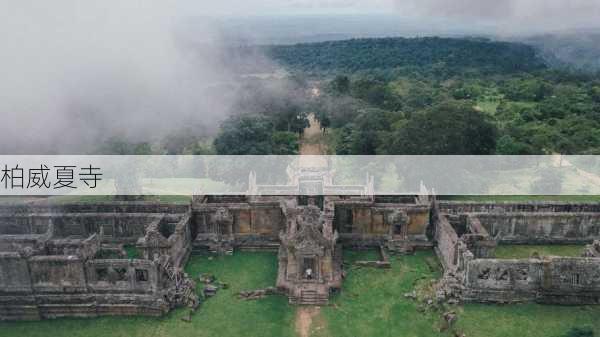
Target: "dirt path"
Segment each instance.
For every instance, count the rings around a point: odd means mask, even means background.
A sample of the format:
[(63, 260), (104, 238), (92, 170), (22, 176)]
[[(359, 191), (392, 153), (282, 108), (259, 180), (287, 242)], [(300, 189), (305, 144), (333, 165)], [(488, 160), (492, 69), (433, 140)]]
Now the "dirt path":
[(296, 314), (295, 325), (298, 336), (303, 337), (309, 337), (311, 334), (311, 328), (316, 325), (314, 321), (320, 313), (320, 307), (306, 306), (302, 306), (297, 308)]
[(304, 129), (302, 140), (308, 142), (318, 142), (321, 140), (322, 132), (321, 126), (319, 121), (314, 114), (313, 112), (308, 115), (309, 126)]
[(300, 158), (300, 167), (327, 167), (327, 160), (324, 158), (315, 156), (324, 155), (327, 153), (320, 122), (316, 118), (314, 114), (310, 113), (308, 117), (309, 123), (309, 127), (305, 128), (300, 144), (300, 148), (299, 151), (300, 155), (305, 156)]

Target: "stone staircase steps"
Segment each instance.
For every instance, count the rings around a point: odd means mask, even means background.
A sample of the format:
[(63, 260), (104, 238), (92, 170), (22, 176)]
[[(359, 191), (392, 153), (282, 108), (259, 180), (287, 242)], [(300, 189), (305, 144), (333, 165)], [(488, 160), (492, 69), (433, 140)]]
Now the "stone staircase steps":
[(294, 296), (290, 296), (288, 301), (292, 304), (309, 305), (327, 305), (329, 297), (327, 294), (320, 294), (316, 291), (312, 290), (303, 290), (300, 297)]

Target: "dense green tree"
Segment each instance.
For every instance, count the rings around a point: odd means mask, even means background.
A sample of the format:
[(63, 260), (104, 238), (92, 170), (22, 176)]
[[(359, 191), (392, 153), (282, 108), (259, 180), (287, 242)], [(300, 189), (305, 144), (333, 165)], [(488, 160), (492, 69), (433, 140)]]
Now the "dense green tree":
[[(242, 152), (257, 152), (255, 144), (263, 144), (268, 153), (287, 153), (295, 147), (291, 133), (300, 133), (307, 125), (306, 112), (313, 111), (321, 125), (333, 129), (327, 139), (338, 154), (409, 153), (543, 154), (552, 153), (596, 153), (600, 147), (598, 132), (600, 128), (600, 81), (597, 76), (547, 68), (531, 47), (513, 43), (494, 42), (483, 39), (393, 38), (389, 39), (365, 39), (259, 48), (287, 67), (294, 75), (284, 79), (246, 80), (241, 86), (239, 104), (233, 108), (242, 115), (263, 116), (269, 124), (264, 133), (258, 132), (255, 140), (240, 141), (247, 147)], [(324, 83), (321, 96), (315, 99), (308, 94), (308, 77), (314, 83)], [(222, 141), (224, 132), (215, 143)]]
[(342, 75), (337, 75), (332, 82), (332, 88), (335, 93), (340, 94), (348, 94), (350, 89), (350, 80), (348, 76)]
[(321, 110), (319, 110), (316, 114), (315, 112), (315, 117), (320, 123), (322, 129), (325, 129), (330, 127), (331, 125), (331, 120), (328, 114), (325, 112)]
[(96, 152), (103, 155), (152, 155), (152, 149), (150, 144), (146, 142), (136, 143), (127, 141), (123, 138), (114, 136), (110, 138), (104, 142)]
[(193, 155), (214, 155), (215, 153), (215, 149), (210, 145), (212, 144), (207, 144), (198, 142), (191, 147), (190, 152)]
[(387, 153), (398, 154), (493, 154), (496, 146), (497, 129), (487, 118), (483, 113), (474, 109), (472, 103), (467, 101), (446, 101), (413, 115), (400, 129), (394, 131)]
[(476, 84), (463, 84), (453, 89), (451, 94), (454, 99), (461, 100), (471, 100), (476, 99), (483, 94), (483, 88)]
[(503, 155), (527, 155), (534, 154), (534, 152), (530, 145), (518, 141), (509, 135), (504, 135), (498, 139), (496, 146), (496, 154)]
[(502, 87), (501, 90), (507, 98), (517, 101), (540, 101), (543, 99), (552, 95), (552, 86), (548, 83), (538, 78), (516, 78), (508, 80)]
[(349, 155), (353, 154), (352, 143), (354, 131), (354, 124), (347, 124), (341, 128), (337, 129), (334, 133), (335, 144), (335, 153), (338, 155)]
[(381, 146), (381, 141), (379, 134), (383, 131), (388, 131), (390, 126), (385, 111), (380, 109), (375, 109), (371, 108), (364, 111), (358, 115), (353, 124), (354, 128), (350, 138), (351, 143), (350, 147), (352, 154), (371, 155), (377, 154), (377, 149)]
[(298, 145), (299, 137), (297, 133), (288, 132), (282, 131), (274, 132), (271, 138), (272, 144), (272, 154), (277, 155), (294, 155), (298, 154)]
[(151, 155), (152, 153), (153, 152), (150, 144), (146, 142), (141, 143), (135, 144), (134, 148), (133, 149), (133, 154), (138, 155)]
[(318, 107), (316, 108), (317, 112), (317, 119), (326, 116), (329, 120), (331, 128), (340, 128), (344, 126), (355, 119), (358, 114), (365, 108), (365, 103), (352, 97), (348, 96), (330, 97), (332, 96), (325, 96), (320, 98), (317, 103)]
[(600, 85), (595, 85), (591, 88), (590, 93), (590, 95), (594, 102), (595, 101), (596, 103), (600, 103)]
[(422, 109), (431, 106), (436, 100), (437, 93), (431, 86), (421, 82), (419, 82), (410, 87), (408, 93), (405, 98), (406, 104), (410, 107), (414, 109)]
[(260, 115), (243, 115), (239, 116), (233, 116), (222, 123), (220, 132), (214, 141), (214, 146), (218, 155), (260, 155), (271, 154), (273, 150), (272, 135), (274, 131), (274, 127), (272, 122), (268, 117)]
[(400, 67), (422, 68), (431, 75), (447, 77), (454, 74), (462, 74), (470, 72), (497, 73), (503, 74), (544, 69), (545, 65), (532, 47), (520, 44), (474, 39), (458, 39), (429, 37), (427, 38), (396, 38), (364, 39), (267, 47), (265, 52), (274, 59), (293, 69), (320, 74), (334, 72), (354, 73), (370, 69), (388, 70)]
[(566, 337), (594, 337), (594, 331), (592, 327), (586, 326), (582, 326), (584, 327), (578, 327), (572, 328), (563, 336)]

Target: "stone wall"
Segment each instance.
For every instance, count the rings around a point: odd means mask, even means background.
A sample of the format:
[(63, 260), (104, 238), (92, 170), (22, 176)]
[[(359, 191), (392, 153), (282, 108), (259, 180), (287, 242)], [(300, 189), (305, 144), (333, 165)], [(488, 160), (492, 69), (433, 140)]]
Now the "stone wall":
[[(191, 228), (192, 235), (195, 247), (204, 247), (207, 236), (217, 235), (221, 237), (226, 237), (230, 239), (235, 247), (267, 247), (278, 246), (279, 240), (279, 232), (285, 229), (285, 220), (279, 202), (264, 202), (259, 204), (241, 203), (219, 203), (203, 204), (194, 208), (192, 215)], [(216, 229), (216, 214), (220, 211), (224, 211), (232, 217), (232, 222), (231, 227), (223, 226), (220, 228)]]
[(457, 268), (457, 261), (459, 237), (452, 226), (444, 215), (440, 215), (437, 220), (435, 236), (436, 244), (436, 252), (445, 270), (453, 270)]
[[(3, 207), (0, 211), (9, 211), (13, 213), (0, 213), (0, 320), (26, 320), (61, 317), (93, 317), (101, 315), (146, 315), (159, 316), (169, 312), (171, 304), (164, 299), (174, 285), (161, 261), (168, 256), (171, 260), (168, 265), (174, 268), (169, 273), (177, 273), (184, 264), (191, 250), (191, 215), (189, 207), (166, 207), (147, 203), (128, 206), (119, 204), (68, 206), (68, 211), (79, 210), (83, 213), (52, 213), (56, 210), (37, 208), (35, 213), (26, 213), (33, 208)], [(113, 259), (97, 258), (102, 249), (119, 252), (124, 244), (136, 243), (152, 226), (166, 234), (164, 256), (159, 253), (159, 260), (141, 259)], [(145, 210), (149, 213), (118, 213), (118, 211)], [(117, 210), (117, 213), (98, 213), (98, 210)], [(46, 213), (36, 213), (42, 210), (52, 212)], [(154, 212), (166, 209), (166, 213)], [(183, 213), (175, 213), (181, 209)]]
[(133, 259), (135, 260), (91, 260), (87, 262), (85, 266), (88, 284), (87, 285), (90, 290), (95, 293), (114, 293), (125, 292), (154, 294), (159, 288), (159, 274), (157, 266), (154, 262), (147, 260)]
[(558, 212), (554, 213), (473, 213), (490, 234), (493, 237), (502, 243), (526, 244), (569, 243), (590, 243), (594, 240), (600, 238), (600, 213), (567, 213)]
[(520, 202), (468, 202), (438, 201), (440, 212), (451, 214), (478, 213), (537, 213), (560, 212), (571, 212), (575, 213), (584, 212), (595, 212), (600, 213), (600, 203), (594, 202), (587, 203), (575, 202), (546, 202), (542, 201)]
[(34, 256), (28, 259), (29, 268), (34, 292), (53, 293), (62, 293), (87, 292), (84, 265), (84, 261), (77, 256), (69, 255), (67, 256), (57, 255), (51, 256)]
[(32, 291), (31, 284), (31, 278), (28, 265), (26, 259), (22, 258), (20, 254), (16, 252), (0, 252), (0, 292), (15, 293), (29, 293)]
[(469, 215), (465, 217), (466, 219), (466, 228), (467, 232), (460, 238), (464, 241), (468, 248), (473, 254), (475, 258), (490, 258), (495, 256), (495, 249), (497, 245), (497, 240), (491, 237), (488, 231), (481, 223), (479, 218), (473, 215)]
[(51, 223), (54, 227), (54, 237), (62, 238), (73, 237), (87, 237), (92, 234), (102, 232), (105, 240), (113, 242), (128, 243), (135, 243), (139, 237), (144, 235), (145, 226), (156, 219), (165, 215), (138, 213), (69, 213), (47, 214), (31, 213), (33, 214), (0, 214), (0, 235), (14, 235), (41, 234), (46, 232)]
[(174, 232), (168, 239), (170, 245), (169, 254), (172, 260), (173, 265), (183, 269), (191, 252), (192, 248), (191, 221), (191, 214), (186, 214), (176, 225)]
[(430, 223), (429, 206), (367, 203), (358, 203), (350, 201), (335, 202), (335, 215), (333, 221), (334, 229), (338, 231), (341, 243), (347, 246), (371, 246), (376, 247), (384, 244), (391, 239), (409, 241), (415, 244), (428, 242), (427, 233)]
[(593, 257), (562, 257), (552, 256), (541, 259), (497, 259), (489, 258), (496, 242), (518, 244), (543, 244), (590, 243), (600, 235), (600, 204), (554, 203), (462, 203), (442, 202), (438, 204), (440, 213), (436, 218), (436, 250), (445, 270), (444, 289), (450, 289), (465, 301), (504, 303), (534, 301), (540, 303), (575, 305), (586, 304), (600, 304), (600, 258), (595, 257), (595, 251), (589, 245), (586, 254)]
[(93, 317), (101, 315), (131, 315), (138, 314), (159, 316), (169, 311), (169, 305), (165, 302), (163, 292), (166, 285), (162, 283), (158, 265), (154, 261), (121, 259), (113, 260), (91, 259), (86, 261), (74, 255), (58, 255), (25, 257), (16, 252), (0, 252), (0, 320), (26, 320), (62, 317)]
[[(341, 197), (329, 196), (325, 198), (331, 211), (333, 229), (339, 233), (339, 241), (343, 246), (364, 248), (386, 245), (393, 249), (408, 245), (411, 250), (417, 247), (431, 247), (432, 244), (427, 231), (433, 232), (430, 217), (430, 205), (397, 203), (406, 200), (406, 198), (371, 198), (362, 196), (352, 197), (345, 196)], [(193, 202), (192, 233), (195, 249), (209, 249), (218, 242), (226, 242), (227, 247), (233, 246), (239, 249), (265, 249), (276, 250), (279, 245), (279, 232), (285, 229), (286, 220), (282, 210), (282, 203), (286, 200), (299, 203), (303, 202), (293, 197), (258, 196), (245, 198), (238, 196), (224, 197), (196, 197)], [(231, 225), (217, 225), (216, 217), (218, 212), (230, 214), (233, 221)]]
[(106, 202), (84, 203), (50, 204), (42, 200), (34, 203), (0, 204), (0, 214), (33, 214), (38, 213), (43, 214), (72, 213), (146, 213), (177, 214), (189, 212), (190, 204), (178, 204), (164, 203), (149, 201), (116, 201)]
[(520, 259), (512, 260), (490, 259), (476, 259), (469, 262), (467, 266), (464, 297), (465, 300), (481, 302), (501, 302), (508, 303), (513, 302), (534, 301), (542, 303), (565, 304), (571, 305), (578, 304), (600, 304), (600, 258), (554, 257), (547, 257), (543, 259)]
[(517, 260), (485, 259), (475, 259), (467, 263), (465, 285), (466, 289), (463, 295), (463, 300), (482, 302), (519, 302), (535, 300), (541, 285), (543, 270), (543, 265), (541, 260), (531, 260), (527, 259)]

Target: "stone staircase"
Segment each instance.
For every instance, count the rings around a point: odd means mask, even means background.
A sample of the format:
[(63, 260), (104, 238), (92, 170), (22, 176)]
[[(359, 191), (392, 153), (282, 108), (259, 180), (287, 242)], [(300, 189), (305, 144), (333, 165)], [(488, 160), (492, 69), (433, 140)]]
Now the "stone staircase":
[(315, 305), (317, 306), (328, 305), (329, 301), (329, 294), (326, 292), (320, 291), (316, 289), (304, 289), (300, 290), (300, 294), (291, 294), (289, 297), (289, 304), (310, 305)]
[(249, 245), (241, 246), (237, 249), (240, 251), (251, 252), (278, 252), (279, 248), (279, 244), (263, 244), (261, 245)]
[(222, 242), (217, 244), (211, 245), (209, 245), (208, 249), (210, 253), (216, 254), (219, 255), (233, 255), (234, 249), (233, 245), (231, 243), (227, 242)]
[(399, 254), (410, 254), (414, 253), (415, 247), (411, 243), (406, 241), (407, 240), (397, 240), (391, 239), (385, 243), (385, 248), (386, 248), (391, 252)]

